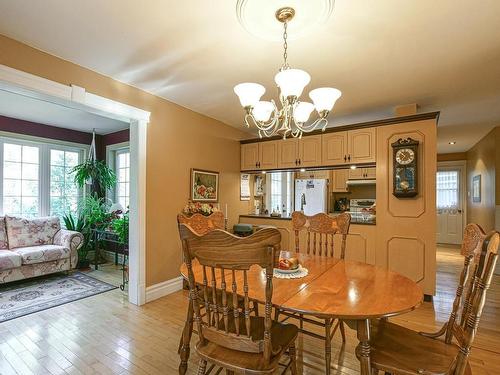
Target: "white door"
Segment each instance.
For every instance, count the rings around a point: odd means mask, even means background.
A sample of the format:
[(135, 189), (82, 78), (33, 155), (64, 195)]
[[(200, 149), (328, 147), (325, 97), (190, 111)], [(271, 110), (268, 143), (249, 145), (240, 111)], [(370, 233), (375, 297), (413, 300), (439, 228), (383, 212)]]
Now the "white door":
[(464, 168), (460, 166), (454, 166), (438, 167), (436, 186), (437, 210), (437, 242), (444, 244), (461, 244), (463, 233), (463, 221), (464, 191), (463, 182)]

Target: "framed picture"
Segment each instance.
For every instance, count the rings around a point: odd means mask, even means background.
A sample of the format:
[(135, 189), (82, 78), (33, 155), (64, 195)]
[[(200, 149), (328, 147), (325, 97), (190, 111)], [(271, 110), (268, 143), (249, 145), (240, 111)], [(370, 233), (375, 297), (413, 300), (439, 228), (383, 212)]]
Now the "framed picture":
[(473, 177), (472, 184), (472, 201), (476, 203), (482, 202), (481, 201), (481, 175), (477, 175)]
[(219, 184), (219, 173), (215, 172), (192, 168), (191, 171), (190, 187), (191, 191), (191, 200), (194, 202), (218, 202)]

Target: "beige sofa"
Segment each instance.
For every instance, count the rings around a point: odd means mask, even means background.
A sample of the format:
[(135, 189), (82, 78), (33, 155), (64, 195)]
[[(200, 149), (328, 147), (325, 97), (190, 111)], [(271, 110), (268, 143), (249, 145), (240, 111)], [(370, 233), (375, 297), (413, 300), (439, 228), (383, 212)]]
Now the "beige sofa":
[(46, 217), (30, 219), (6, 216), (0, 218), (0, 284), (23, 279), (74, 269), (78, 261), (78, 249), (83, 245), (83, 237), (82, 233), (61, 229), (59, 217)]

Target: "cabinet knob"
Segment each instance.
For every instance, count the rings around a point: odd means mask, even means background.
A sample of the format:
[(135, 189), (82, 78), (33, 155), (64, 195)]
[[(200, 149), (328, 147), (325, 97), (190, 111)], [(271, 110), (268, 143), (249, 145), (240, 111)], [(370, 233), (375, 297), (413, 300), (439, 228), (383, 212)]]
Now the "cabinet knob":
[(301, 162), (301, 159), (298, 159), (298, 163), (300, 166)]
[(349, 154), (348, 156), (348, 160), (350, 161), (351, 160), (351, 156)]
[(345, 154), (344, 159), (345, 163), (347, 160), (347, 156)]

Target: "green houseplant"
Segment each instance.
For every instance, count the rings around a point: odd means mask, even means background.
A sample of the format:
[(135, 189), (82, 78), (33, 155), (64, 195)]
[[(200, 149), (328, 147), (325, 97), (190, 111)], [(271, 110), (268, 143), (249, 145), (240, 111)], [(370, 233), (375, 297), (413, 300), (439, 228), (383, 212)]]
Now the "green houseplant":
[(122, 217), (115, 218), (112, 222), (112, 230), (118, 235), (119, 241), (123, 244), (124, 244), (128, 243), (129, 233), (129, 215), (128, 211), (124, 213)]
[(86, 184), (90, 184), (92, 193), (97, 193), (98, 197), (103, 197), (107, 189), (112, 189), (115, 187), (117, 180), (115, 172), (107, 166), (105, 162), (101, 160), (95, 160), (89, 159), (74, 167), (70, 173), (74, 173), (74, 182), (82, 189)]

